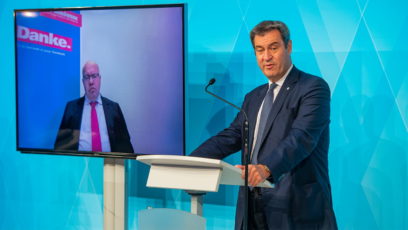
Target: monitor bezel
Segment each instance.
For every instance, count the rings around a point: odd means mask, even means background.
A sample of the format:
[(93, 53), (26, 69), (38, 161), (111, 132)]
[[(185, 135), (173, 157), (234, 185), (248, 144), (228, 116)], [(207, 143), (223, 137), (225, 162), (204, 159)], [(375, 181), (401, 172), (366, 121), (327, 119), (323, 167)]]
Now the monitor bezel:
[[(49, 149), (31, 148), (23, 148), (19, 146), (19, 122), (18, 116), (19, 112), (18, 99), (18, 67), (17, 62), (18, 58), (17, 45), (17, 25), (16, 14), (18, 13), (34, 11), (36, 12), (55, 11), (75, 11), (98, 10), (108, 10), (131, 9), (154, 8), (181, 8), (182, 12), (182, 63), (183, 65), (182, 70), (183, 74), (182, 79), (182, 95), (183, 100), (182, 105), (183, 109), (183, 140), (182, 153), (173, 155), (186, 155), (186, 129), (185, 106), (185, 95), (186, 65), (186, 47), (187, 35), (186, 28), (187, 30), (186, 11), (186, 3), (177, 3), (173, 4), (159, 4), (137, 5), (111, 6), (78, 7), (45, 8), (15, 9), (13, 10), (14, 27), (15, 73), (15, 94), (16, 116), (16, 150), (25, 154), (41, 154), (52, 155), (75, 156), (95, 157), (106, 158), (133, 159), (139, 155), (146, 155), (148, 154), (138, 153), (100, 152), (84, 151), (73, 151), (67, 150), (61, 151), (57, 151)], [(153, 155), (152, 153), (147, 155)]]

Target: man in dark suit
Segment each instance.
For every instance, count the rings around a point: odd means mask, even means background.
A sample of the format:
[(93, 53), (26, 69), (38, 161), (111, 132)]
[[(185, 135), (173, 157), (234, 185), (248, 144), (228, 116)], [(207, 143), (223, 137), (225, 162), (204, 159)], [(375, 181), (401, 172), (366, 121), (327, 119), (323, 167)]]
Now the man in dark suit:
[(101, 78), (98, 65), (94, 62), (88, 61), (84, 66), (82, 71), (83, 77), (82, 81), (85, 89), (85, 96), (67, 103), (54, 146), (54, 150), (60, 150), (104, 152), (119, 152), (134, 153), (133, 149), (125, 120), (119, 104), (101, 96), (100, 93)]
[[(249, 194), (249, 229), (338, 229), (332, 205), (331, 191), (328, 172), (328, 156), (330, 112), (330, 90), (326, 82), (321, 78), (303, 72), (294, 67), (291, 60), (292, 43), (288, 28), (284, 23), (277, 21), (264, 21), (257, 25), (251, 32), (250, 36), (258, 64), (263, 73), (269, 79), (269, 84), (261, 85), (246, 95), (242, 108), (248, 116), (249, 124), (249, 141), (251, 156), (251, 162), (248, 169), (250, 186), (255, 186), (266, 179), (275, 184), (275, 188), (251, 188)], [(220, 159), (240, 150), (244, 151), (243, 139), (244, 135), (243, 125), (245, 118), (244, 114), (240, 111), (230, 126), (205, 142), (190, 155)], [(240, 187), (237, 205), (235, 229), (242, 229), (244, 210), (244, 187)], [(238, 165), (242, 170), (244, 176), (244, 166)]]

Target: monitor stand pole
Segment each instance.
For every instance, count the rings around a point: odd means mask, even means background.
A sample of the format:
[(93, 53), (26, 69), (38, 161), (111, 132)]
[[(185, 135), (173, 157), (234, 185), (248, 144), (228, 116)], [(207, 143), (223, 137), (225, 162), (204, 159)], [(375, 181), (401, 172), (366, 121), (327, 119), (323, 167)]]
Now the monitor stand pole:
[(106, 158), (104, 159), (103, 182), (103, 198), (104, 226), (104, 230), (127, 230), (127, 207), (126, 184), (125, 160), (121, 159)]

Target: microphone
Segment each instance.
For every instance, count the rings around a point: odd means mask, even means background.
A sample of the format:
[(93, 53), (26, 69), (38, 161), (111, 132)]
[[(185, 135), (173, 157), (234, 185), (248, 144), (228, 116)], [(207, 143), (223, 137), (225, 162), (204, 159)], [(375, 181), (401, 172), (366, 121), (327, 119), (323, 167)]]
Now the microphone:
[(208, 86), (212, 85), (217, 81), (215, 80), (217, 79), (214, 78), (210, 79), (210, 80), (207, 86), (208, 89)]
[(205, 88), (205, 92), (209, 94), (226, 103), (232, 106), (244, 114), (244, 115), (246, 122), (248, 122), (248, 118), (246, 112), (236, 105), (217, 95), (209, 91), (208, 92), (208, 87), (212, 85), (216, 82), (216, 80), (215, 78), (211, 78), (209, 82)]
[(205, 88), (205, 92), (230, 105), (238, 110), (243, 113), (244, 117), (245, 117), (244, 126), (244, 153), (245, 159), (244, 163), (245, 167), (245, 191), (244, 196), (245, 194), (244, 213), (244, 225), (243, 223), (244, 230), (248, 230), (248, 201), (249, 203), (248, 194), (249, 187), (248, 184), (248, 165), (250, 161), (250, 154), (248, 142), (249, 132), (248, 118), (246, 113), (243, 109), (236, 105), (217, 95), (213, 93), (208, 90), (208, 87), (212, 85), (216, 82), (216, 78), (212, 78), (209, 82)]

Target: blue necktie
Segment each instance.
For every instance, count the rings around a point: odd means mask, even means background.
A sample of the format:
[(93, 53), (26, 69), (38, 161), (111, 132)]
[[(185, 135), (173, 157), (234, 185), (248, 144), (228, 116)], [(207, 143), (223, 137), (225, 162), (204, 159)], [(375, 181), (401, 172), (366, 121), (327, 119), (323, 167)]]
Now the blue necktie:
[(267, 121), (269, 115), (273, 105), (274, 93), (274, 89), (277, 85), (276, 83), (272, 83), (269, 87), (268, 91), (264, 99), (264, 100), (261, 113), (259, 120), (260, 119), (258, 126), (258, 130), (256, 142), (252, 153), (251, 163), (254, 164), (258, 164), (258, 155), (262, 140), (263, 135)]

